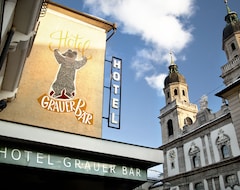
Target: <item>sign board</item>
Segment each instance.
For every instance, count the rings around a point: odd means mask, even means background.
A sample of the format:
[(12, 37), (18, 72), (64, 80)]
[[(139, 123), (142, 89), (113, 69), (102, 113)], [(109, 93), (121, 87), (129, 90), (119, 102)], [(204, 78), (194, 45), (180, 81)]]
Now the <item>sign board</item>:
[(0, 163), (4, 163), (29, 167), (41, 168), (55, 170), (70, 172), (80, 173), (85, 174), (102, 176), (118, 178), (130, 179), (134, 180), (145, 181), (147, 180), (147, 171), (144, 169), (126, 166), (121, 164), (116, 164), (110, 163), (96, 162), (92, 160), (81, 159), (81, 156), (77, 157), (73, 157), (66, 155), (57, 155), (49, 153), (43, 152), (38, 152), (34, 150), (29, 150), (19, 149), (18, 147), (14, 147), (0, 146)]
[(122, 70), (122, 60), (119, 58), (114, 57), (112, 58), (111, 67), (111, 73), (110, 90), (110, 94), (109, 113), (109, 127), (120, 129), (121, 113), (121, 92)]
[(1, 112), (0, 119), (57, 130), (73, 133), (96, 137), (101, 137), (102, 133), (102, 116), (104, 67), (106, 43), (106, 30), (102, 28), (91, 25), (79, 19), (77, 13), (66, 11), (58, 8), (54, 9), (54, 4), (48, 7), (45, 17), (40, 18), (40, 22), (31, 53), (26, 62), (19, 86), (16, 99), (8, 104), (8, 108)]

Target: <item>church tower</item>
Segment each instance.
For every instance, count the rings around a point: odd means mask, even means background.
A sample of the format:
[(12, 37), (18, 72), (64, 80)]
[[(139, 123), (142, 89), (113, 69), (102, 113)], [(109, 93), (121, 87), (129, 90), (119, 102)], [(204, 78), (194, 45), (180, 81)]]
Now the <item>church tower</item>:
[(226, 0), (225, 1), (227, 10), (227, 14), (225, 17), (226, 25), (223, 31), (222, 46), (223, 51), (226, 53), (227, 63), (220, 68), (222, 72), (221, 76), (226, 87), (221, 91), (216, 94), (218, 96), (228, 101), (228, 105), (230, 110), (233, 123), (237, 134), (239, 146), (240, 144), (240, 119), (239, 115), (240, 111), (240, 21), (236, 12), (232, 11), (229, 7)]
[(198, 111), (197, 105), (190, 103), (188, 93), (188, 86), (186, 82), (185, 77), (178, 72), (178, 67), (173, 60), (172, 55), (171, 56), (171, 62), (169, 68), (169, 72), (168, 76), (164, 79), (164, 87), (163, 92), (164, 90), (166, 106), (161, 109), (159, 118), (161, 124), (162, 138), (163, 144), (167, 143), (179, 137), (182, 133), (185, 127), (192, 124), (196, 119), (196, 115)]
[(226, 0), (225, 1), (225, 2), (227, 10), (227, 14), (225, 17), (226, 25), (223, 31), (222, 46), (223, 51), (226, 53), (227, 60), (229, 64), (224, 65), (221, 69), (222, 69), (222, 73), (221, 77), (222, 77), (226, 86), (232, 83), (237, 79), (239, 78), (240, 68), (240, 63), (239, 65), (240, 59), (240, 22), (237, 13), (231, 10), (228, 5)]

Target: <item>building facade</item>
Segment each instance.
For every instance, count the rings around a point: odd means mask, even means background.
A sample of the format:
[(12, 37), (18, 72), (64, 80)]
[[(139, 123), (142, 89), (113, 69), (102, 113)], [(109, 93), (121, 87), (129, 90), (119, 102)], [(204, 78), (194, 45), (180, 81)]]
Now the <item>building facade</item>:
[(222, 66), (222, 72), (221, 76), (226, 87), (215, 95), (222, 98), (222, 105), (219, 111), (212, 113), (208, 106), (207, 96), (203, 96), (200, 101), (200, 109), (198, 110), (196, 105), (189, 102), (187, 84), (183, 75), (179, 73), (177, 65), (172, 61), (169, 67), (169, 75), (165, 78), (164, 91), (166, 99), (166, 106), (161, 109), (159, 118), (161, 124), (163, 144), (160, 148), (164, 153), (164, 175), (163, 184), (167, 183), (171, 185), (165, 189), (178, 190), (211, 190), (240, 189), (240, 101), (240, 41), (240, 22), (237, 13), (231, 10), (226, 1), (227, 13), (225, 17), (226, 25), (223, 31), (222, 48), (226, 55), (228, 62)]
[[(81, 12), (76, 11), (49, 1), (39, 0), (1, 0), (0, 5), (1, 22), (0, 93), (0, 174), (2, 185), (7, 189), (44, 189), (52, 187), (56, 189), (128, 189), (132, 189), (139, 186), (147, 181), (147, 169), (164, 162), (161, 150), (102, 139), (102, 122), (104, 65), (107, 41), (115, 29), (115, 24)], [(116, 70), (120, 68), (120, 63), (118, 59), (115, 63)]]

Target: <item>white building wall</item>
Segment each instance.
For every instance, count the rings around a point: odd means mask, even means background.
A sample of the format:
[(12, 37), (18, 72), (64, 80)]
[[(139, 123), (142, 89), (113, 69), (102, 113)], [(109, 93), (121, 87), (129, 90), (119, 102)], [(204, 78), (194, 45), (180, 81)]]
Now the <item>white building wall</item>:
[(189, 151), (191, 147), (191, 144), (194, 143), (195, 143), (195, 144), (200, 150), (200, 157), (201, 165), (202, 167), (206, 165), (204, 155), (203, 149), (202, 142), (200, 137), (197, 138), (185, 144), (184, 145), (184, 151), (185, 161), (186, 167), (186, 171), (188, 171), (192, 170), (191, 161), (189, 155)]
[[(178, 157), (177, 148), (174, 148), (168, 151), (167, 152), (167, 164), (168, 172), (168, 176), (171, 176), (179, 174), (179, 168)], [(174, 158), (170, 156), (170, 153), (174, 153), (174, 155), (175, 153)], [(172, 162), (174, 162), (174, 167), (172, 167)]]
[(204, 139), (205, 142), (207, 155), (204, 156), (207, 156), (208, 162), (210, 164), (214, 163), (213, 162), (211, 156), (210, 150), (210, 146), (209, 141), (207, 136), (205, 134)]
[(220, 128), (213, 131), (212, 131), (211, 135), (211, 139), (213, 147), (214, 157), (215, 155), (215, 161), (218, 162), (220, 161), (220, 157), (218, 149), (216, 144), (216, 140), (217, 140), (220, 129), (221, 129), (225, 132), (223, 133), (227, 135), (230, 137), (230, 143), (233, 157), (240, 155), (239, 145), (238, 144), (237, 137), (235, 131), (235, 129), (232, 123), (230, 123)]

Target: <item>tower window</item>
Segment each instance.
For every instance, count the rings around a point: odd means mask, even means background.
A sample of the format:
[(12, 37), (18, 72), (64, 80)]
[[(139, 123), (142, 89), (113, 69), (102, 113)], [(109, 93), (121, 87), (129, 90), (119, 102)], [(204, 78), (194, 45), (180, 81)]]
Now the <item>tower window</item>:
[(236, 47), (234, 43), (233, 43), (231, 43), (232, 52), (233, 51), (237, 48)]
[(174, 90), (174, 95), (178, 95), (177, 89)]
[(184, 120), (184, 124), (187, 125), (191, 125), (193, 122), (191, 118), (190, 117), (186, 117)]
[(185, 96), (185, 92), (186, 91), (182, 90), (182, 95)]
[(168, 136), (174, 135), (173, 134), (173, 124), (171, 118), (170, 121), (169, 119), (167, 123), (168, 131)]
[(168, 91), (167, 93), (167, 97), (169, 98), (170, 97), (170, 93)]

